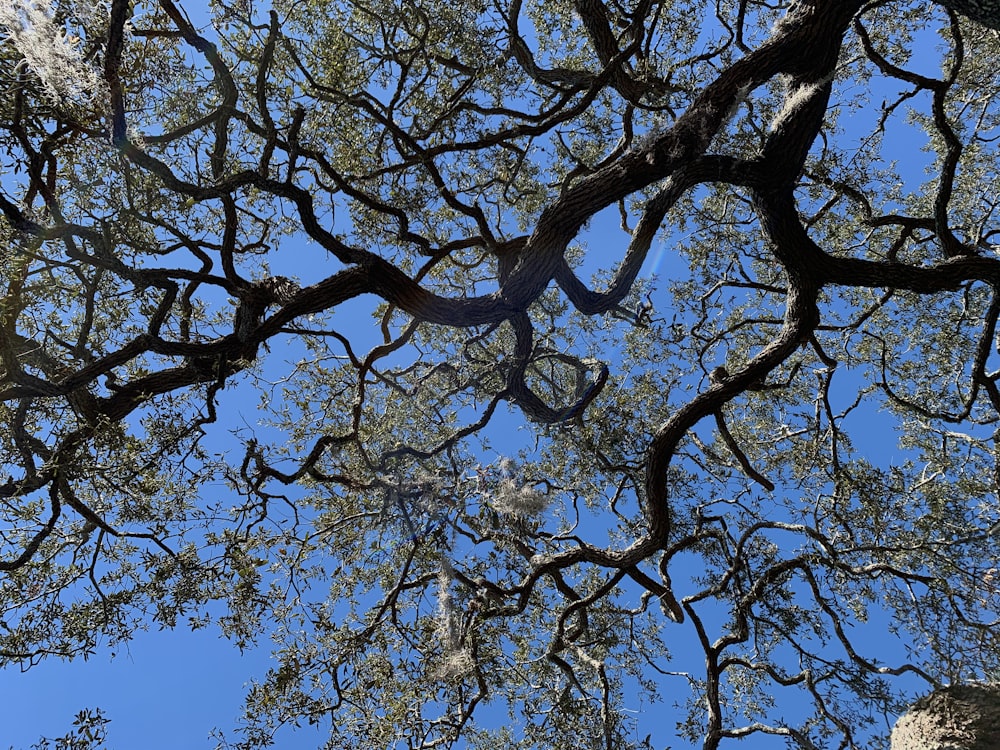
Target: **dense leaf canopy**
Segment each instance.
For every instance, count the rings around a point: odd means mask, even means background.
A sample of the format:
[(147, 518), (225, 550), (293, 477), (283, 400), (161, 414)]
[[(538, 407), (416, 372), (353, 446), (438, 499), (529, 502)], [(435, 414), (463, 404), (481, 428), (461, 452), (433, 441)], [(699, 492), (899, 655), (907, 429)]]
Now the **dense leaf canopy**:
[(177, 1), (0, 0), (0, 294), (0, 655), (8, 665), (87, 653), (128, 638), (136, 627), (216, 627), (241, 647), (273, 639), (278, 666), (251, 684), (244, 720), (226, 734), (225, 747), (264, 748), (288, 725), (320, 723), (332, 748), (720, 748), (759, 733), (796, 747), (877, 747), (906, 697), (940, 684), (996, 676), (1000, 572), (997, 568), (1000, 266), (996, 144), (1000, 136), (1000, 17), (993, 2), (674, 0), (275, 0), (273, 7), (235, 0), (184, 9)]

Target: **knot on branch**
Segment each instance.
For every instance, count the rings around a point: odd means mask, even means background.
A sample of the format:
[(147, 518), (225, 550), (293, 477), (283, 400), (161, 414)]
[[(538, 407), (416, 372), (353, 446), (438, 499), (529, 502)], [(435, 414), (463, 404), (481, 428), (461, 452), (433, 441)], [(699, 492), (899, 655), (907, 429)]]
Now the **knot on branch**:
[(284, 305), (290, 302), (300, 290), (300, 285), (295, 281), (286, 277), (280, 276), (275, 276), (264, 279), (257, 285), (269, 295), (272, 302)]
[(288, 304), (300, 290), (299, 283), (282, 276), (274, 276), (259, 281), (240, 291), (238, 304), (234, 320), (234, 332), (240, 342), (248, 342), (259, 325), (267, 308), (275, 304)]

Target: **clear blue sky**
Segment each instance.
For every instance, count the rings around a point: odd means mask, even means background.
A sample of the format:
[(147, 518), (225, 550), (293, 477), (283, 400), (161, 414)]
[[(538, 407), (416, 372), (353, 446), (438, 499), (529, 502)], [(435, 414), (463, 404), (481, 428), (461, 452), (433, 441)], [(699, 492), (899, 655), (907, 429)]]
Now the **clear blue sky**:
[[(156, 750), (198, 749), (215, 747), (207, 738), (214, 727), (230, 729), (241, 714), (244, 683), (254, 674), (264, 674), (270, 661), (266, 648), (243, 654), (210, 629), (194, 632), (179, 630), (141, 633), (114, 658), (104, 649), (88, 661), (47, 661), (22, 674), (10, 670), (0, 673), (0, 748), (25, 750), (43, 734), (50, 737), (65, 735), (79, 709), (100, 707), (111, 721), (108, 728), (110, 748)], [(321, 744), (315, 731), (308, 728), (287, 737), (282, 746), (288, 750), (314, 749)]]

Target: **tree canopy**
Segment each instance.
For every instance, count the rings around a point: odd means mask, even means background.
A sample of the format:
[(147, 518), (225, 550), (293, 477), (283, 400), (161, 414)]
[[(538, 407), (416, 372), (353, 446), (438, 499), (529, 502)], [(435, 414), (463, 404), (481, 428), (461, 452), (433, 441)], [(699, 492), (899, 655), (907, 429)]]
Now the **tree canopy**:
[(240, 647), (273, 639), (277, 666), (250, 684), (244, 717), (219, 746), (266, 748), (285, 727), (318, 722), (334, 748), (726, 748), (756, 734), (793, 747), (877, 748), (908, 697), (940, 685), (998, 675), (1000, 414), (998, 187), (1000, 15), (994, 2), (688, 0), (296, 0), (211, 2), (0, 0), (0, 294), (0, 656), (7, 665), (90, 653), (129, 638), (137, 627), (217, 627)]

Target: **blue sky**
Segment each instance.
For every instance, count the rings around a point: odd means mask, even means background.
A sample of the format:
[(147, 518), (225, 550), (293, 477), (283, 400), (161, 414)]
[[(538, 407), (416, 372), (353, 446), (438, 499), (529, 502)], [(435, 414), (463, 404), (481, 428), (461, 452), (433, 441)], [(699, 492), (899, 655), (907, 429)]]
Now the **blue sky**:
[[(207, 737), (214, 727), (230, 728), (240, 716), (244, 683), (252, 674), (265, 672), (270, 660), (266, 648), (243, 653), (214, 633), (214, 628), (193, 632), (179, 628), (173, 631), (140, 632), (113, 657), (104, 649), (87, 661), (46, 661), (23, 674), (10, 670), (0, 672), (0, 737), (0, 747), (27, 748), (43, 734), (50, 737), (65, 735), (79, 709), (100, 707), (111, 721), (109, 728), (110, 748), (159, 750), (214, 747)], [(283, 746), (291, 750), (318, 747), (317, 735), (307, 729), (287, 739)]]

